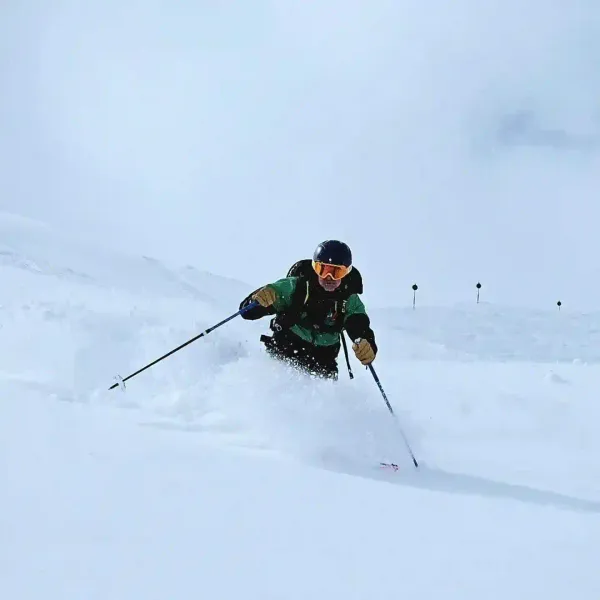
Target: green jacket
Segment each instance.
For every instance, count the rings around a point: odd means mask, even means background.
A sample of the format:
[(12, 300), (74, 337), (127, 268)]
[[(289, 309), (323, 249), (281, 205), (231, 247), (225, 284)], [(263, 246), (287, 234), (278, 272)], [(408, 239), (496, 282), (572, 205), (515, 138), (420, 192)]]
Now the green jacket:
[[(266, 308), (258, 306), (242, 314), (243, 319), (254, 320), (269, 315), (274, 315), (276, 321), (304, 340), (316, 346), (330, 346), (340, 343), (340, 334), (345, 329), (351, 339), (365, 338), (376, 348), (374, 334), (370, 328), (370, 322), (366, 312), (365, 306), (357, 293), (353, 293), (342, 295), (335, 292), (326, 292), (319, 286), (302, 277), (285, 277), (267, 285), (276, 291), (277, 299), (272, 307)], [(241, 303), (240, 309), (252, 301), (252, 293)]]

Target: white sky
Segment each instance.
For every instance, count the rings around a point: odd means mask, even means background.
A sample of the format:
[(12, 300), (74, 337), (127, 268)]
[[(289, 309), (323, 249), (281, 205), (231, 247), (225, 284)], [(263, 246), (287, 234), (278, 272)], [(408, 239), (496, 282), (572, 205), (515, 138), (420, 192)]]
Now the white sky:
[(560, 297), (566, 305), (598, 306), (600, 239), (600, 4), (595, 0), (503, 0), (431, 0), (212, 1), (106, 0), (94, 3), (75, 0), (3, 0), (0, 13), (0, 209), (40, 219), (122, 249), (209, 270), (259, 285), (283, 275), (294, 260), (309, 256), (319, 241), (336, 236), (350, 243), (367, 285), (365, 300), (377, 306), (411, 302), (413, 281), (420, 283), (423, 303), (446, 303), (474, 299), (477, 279), (483, 282), (483, 299), (551, 306)]

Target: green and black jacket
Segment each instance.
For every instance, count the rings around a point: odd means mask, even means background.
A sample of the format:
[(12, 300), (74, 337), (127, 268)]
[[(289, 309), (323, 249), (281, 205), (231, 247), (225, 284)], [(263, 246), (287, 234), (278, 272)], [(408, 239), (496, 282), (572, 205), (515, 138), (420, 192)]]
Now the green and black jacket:
[[(272, 331), (289, 330), (302, 339), (316, 346), (332, 346), (340, 343), (340, 335), (344, 329), (353, 341), (359, 338), (367, 339), (376, 351), (375, 336), (370, 327), (370, 321), (363, 303), (359, 296), (363, 291), (362, 277), (357, 269), (353, 268), (337, 290), (329, 293), (319, 285), (317, 276), (313, 271), (310, 260), (301, 260), (293, 266), (286, 277), (269, 284), (277, 293), (277, 300), (272, 307), (265, 308), (261, 306), (253, 308), (242, 315), (243, 319), (254, 320), (270, 315), (274, 317), (271, 322)], [(253, 291), (240, 305), (240, 309), (252, 302)]]

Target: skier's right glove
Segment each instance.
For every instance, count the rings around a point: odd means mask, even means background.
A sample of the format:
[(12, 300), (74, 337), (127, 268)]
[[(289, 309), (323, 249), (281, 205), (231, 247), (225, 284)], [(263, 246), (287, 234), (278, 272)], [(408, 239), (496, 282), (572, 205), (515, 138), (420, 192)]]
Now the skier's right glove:
[(274, 289), (270, 286), (266, 286), (262, 288), (252, 296), (252, 299), (258, 302), (262, 306), (266, 308), (272, 305), (277, 299), (277, 295)]

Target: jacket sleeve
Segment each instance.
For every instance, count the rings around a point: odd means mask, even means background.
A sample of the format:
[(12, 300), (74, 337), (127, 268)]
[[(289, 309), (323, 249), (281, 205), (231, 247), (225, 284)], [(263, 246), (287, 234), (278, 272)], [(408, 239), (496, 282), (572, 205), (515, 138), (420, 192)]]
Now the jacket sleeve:
[[(296, 287), (297, 277), (288, 277), (276, 281), (267, 285), (276, 291), (277, 299), (274, 305), (265, 308), (260, 305), (249, 310), (241, 315), (243, 319), (250, 320), (256, 320), (266, 316), (278, 314), (285, 311), (290, 307)], [(239, 308), (241, 309), (252, 303), (252, 296), (260, 289), (265, 286), (261, 286), (246, 297), (241, 303)]]
[(377, 353), (377, 347), (374, 333), (370, 326), (370, 320), (366, 312), (365, 306), (357, 294), (353, 294), (348, 299), (346, 306), (346, 311), (344, 323), (344, 327), (353, 342), (360, 338), (365, 339), (371, 344), (375, 353)]

